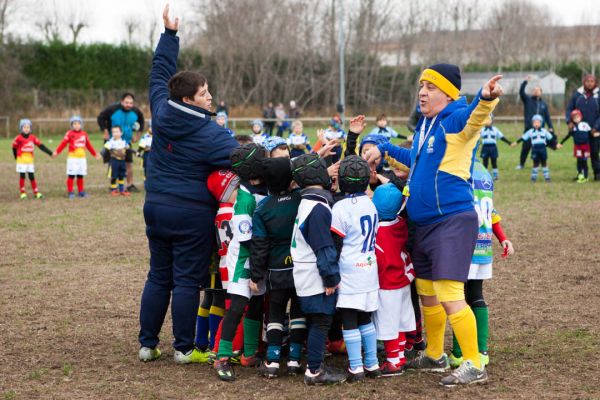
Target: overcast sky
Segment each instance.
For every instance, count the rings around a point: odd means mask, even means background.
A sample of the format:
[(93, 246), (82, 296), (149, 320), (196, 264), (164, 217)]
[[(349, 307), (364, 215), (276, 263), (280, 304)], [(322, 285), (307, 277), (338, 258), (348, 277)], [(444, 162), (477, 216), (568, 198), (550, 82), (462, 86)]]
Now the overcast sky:
[[(78, 15), (83, 17), (88, 25), (81, 33), (80, 38), (82, 42), (107, 42), (118, 43), (128, 39), (125, 21), (130, 20), (139, 21), (140, 27), (133, 33), (133, 40), (138, 43), (149, 44), (149, 28), (154, 20), (162, 30), (161, 12), (166, 0), (14, 0), (16, 5), (16, 13), (8, 28), (9, 32), (21, 36), (29, 36), (40, 38), (39, 30), (31, 23), (20, 23), (23, 19), (30, 21), (35, 20), (35, 15), (53, 13), (63, 18), (67, 15)], [(587, 24), (592, 22), (600, 23), (600, 0), (530, 0), (536, 3), (548, 7), (556, 21), (562, 25), (568, 25)], [(174, 14), (181, 16), (186, 25), (194, 22), (185, 18), (198, 0), (169, 0)], [(505, 0), (486, 0), (484, 5), (492, 5)], [(395, 0), (400, 1), (419, 1), (417, 0)], [(70, 34), (64, 36), (70, 38)]]

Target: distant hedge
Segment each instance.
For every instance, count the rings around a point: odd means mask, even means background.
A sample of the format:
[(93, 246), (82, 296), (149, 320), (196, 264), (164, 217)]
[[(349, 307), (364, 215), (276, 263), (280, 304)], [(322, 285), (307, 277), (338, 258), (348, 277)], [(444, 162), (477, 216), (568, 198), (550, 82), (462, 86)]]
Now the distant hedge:
[(61, 42), (46, 43), (33, 43), (23, 45), (30, 48), (24, 50), (21, 58), (24, 74), (33, 85), (42, 89), (84, 89), (89, 88), (100, 89), (127, 88), (139, 89), (147, 87), (147, 78), (152, 55), (149, 51), (137, 47), (126, 45), (97, 44), (81, 45), (66, 44)]

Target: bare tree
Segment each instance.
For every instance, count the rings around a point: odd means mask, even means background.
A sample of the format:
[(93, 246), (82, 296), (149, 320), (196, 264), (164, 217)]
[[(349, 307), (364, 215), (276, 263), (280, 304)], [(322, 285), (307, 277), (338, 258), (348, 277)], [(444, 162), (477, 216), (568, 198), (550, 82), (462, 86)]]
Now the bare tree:
[(140, 20), (137, 16), (133, 15), (131, 15), (126, 18), (124, 22), (126, 30), (127, 36), (127, 42), (130, 46), (134, 44), (134, 34), (138, 31), (140, 24)]
[(72, 39), (71, 43), (74, 45), (77, 44), (78, 39), (81, 32), (84, 28), (88, 27), (88, 19), (86, 10), (81, 7), (71, 9), (67, 17), (69, 30), (70, 30), (72, 35)]
[(0, 0), (0, 45), (4, 44), (5, 37), (5, 33), (8, 27), (9, 23), (9, 17), (15, 12), (16, 2), (13, 0)]

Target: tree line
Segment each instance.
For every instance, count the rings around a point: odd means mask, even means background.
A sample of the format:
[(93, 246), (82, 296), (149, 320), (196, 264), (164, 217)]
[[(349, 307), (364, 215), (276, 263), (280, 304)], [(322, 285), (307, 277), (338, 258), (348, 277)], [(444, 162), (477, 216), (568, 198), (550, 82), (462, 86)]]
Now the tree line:
[[(418, 75), (424, 65), (442, 61), (459, 63), (465, 71), (553, 70), (569, 80), (569, 90), (578, 85), (582, 74), (597, 71), (600, 30), (594, 25), (575, 31), (578, 37), (565, 38), (547, 9), (530, 2), (509, 0), (489, 9), (488, 3), (478, 0), (425, 0), (418, 2), (401, 2), (390, 0), (345, 1), (345, 13), (342, 25), (345, 33), (346, 105), (356, 111), (385, 110), (392, 114), (407, 114), (413, 106)], [(197, 2), (192, 29), (182, 33), (182, 54), (180, 68), (201, 70), (208, 77), (213, 94), (235, 108), (259, 108), (267, 102), (296, 100), (301, 109), (333, 112), (338, 101), (340, 0), (204, 0)], [(58, 20), (49, 17), (36, 24), (44, 33), (44, 40), (27, 41), (4, 34), (2, 4), (12, 0), (0, 0), (0, 110), (0, 114), (26, 111), (34, 107), (52, 109), (54, 103), (74, 107), (78, 105), (60, 99), (62, 92), (93, 93), (98, 90), (134, 90), (144, 102), (151, 59), (152, 40), (145, 47), (131, 40), (118, 45), (101, 43), (79, 44), (76, 37), (88, 25), (80, 16), (61, 22), (72, 36), (62, 35)], [(83, 103), (79, 108), (100, 107), (98, 95), (90, 94), (76, 97)], [(46, 93), (44, 101), (32, 101), (32, 91)], [(130, 37), (135, 25), (132, 21), (124, 21), (131, 26)], [(436, 10), (434, 19), (427, 10)]]

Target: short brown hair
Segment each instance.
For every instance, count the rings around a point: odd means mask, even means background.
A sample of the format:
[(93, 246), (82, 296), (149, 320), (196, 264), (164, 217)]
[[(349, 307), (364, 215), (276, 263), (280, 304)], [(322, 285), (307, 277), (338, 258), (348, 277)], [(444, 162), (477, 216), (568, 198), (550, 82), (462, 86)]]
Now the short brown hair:
[(376, 122), (379, 121), (383, 120), (387, 120), (387, 117), (385, 113), (383, 113), (379, 114), (376, 118)]
[(184, 97), (193, 98), (200, 87), (204, 86), (207, 82), (205, 76), (199, 73), (191, 71), (183, 71), (175, 74), (169, 81), (168, 85), (169, 91), (169, 95), (172, 100), (182, 101)]

